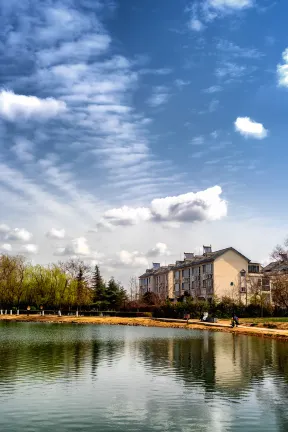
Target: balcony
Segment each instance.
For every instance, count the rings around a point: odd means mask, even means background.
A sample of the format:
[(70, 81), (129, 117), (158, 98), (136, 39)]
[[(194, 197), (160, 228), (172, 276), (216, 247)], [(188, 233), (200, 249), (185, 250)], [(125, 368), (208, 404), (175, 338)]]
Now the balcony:
[(195, 292), (196, 296), (201, 297), (206, 297), (207, 292), (206, 289), (200, 288), (201, 289), (196, 289)]

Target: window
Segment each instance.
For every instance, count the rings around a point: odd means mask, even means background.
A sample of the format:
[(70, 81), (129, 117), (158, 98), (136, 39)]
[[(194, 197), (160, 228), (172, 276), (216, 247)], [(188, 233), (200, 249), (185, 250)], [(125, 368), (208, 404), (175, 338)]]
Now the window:
[(250, 264), (252, 265), (248, 265), (248, 272), (251, 273), (259, 273), (259, 265)]
[(212, 272), (212, 264), (210, 263), (211, 264), (206, 264), (202, 266), (203, 275), (204, 274), (211, 274)]
[(182, 277), (188, 278), (190, 275), (190, 269), (186, 269), (182, 271)]
[(176, 271), (175, 274), (175, 279), (179, 279), (179, 271)]

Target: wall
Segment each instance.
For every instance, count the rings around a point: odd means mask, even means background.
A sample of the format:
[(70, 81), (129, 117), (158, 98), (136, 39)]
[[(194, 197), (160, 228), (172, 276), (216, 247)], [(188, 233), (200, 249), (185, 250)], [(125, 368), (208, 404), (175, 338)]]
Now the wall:
[[(239, 299), (239, 291), (240, 271), (244, 269), (247, 273), (248, 269), (248, 260), (246, 260), (240, 255), (233, 251), (228, 251), (214, 260), (214, 295), (220, 298), (224, 296), (228, 296), (237, 300)], [(233, 282), (234, 286), (230, 286), (231, 282)]]
[(168, 297), (172, 299), (173, 297), (174, 299), (174, 275), (173, 270), (170, 270), (168, 274)]

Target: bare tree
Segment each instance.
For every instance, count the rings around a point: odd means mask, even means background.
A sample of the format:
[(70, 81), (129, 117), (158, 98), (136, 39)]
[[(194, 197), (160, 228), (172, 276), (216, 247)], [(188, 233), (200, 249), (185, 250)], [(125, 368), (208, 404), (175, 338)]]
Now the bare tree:
[(279, 307), (288, 309), (288, 275), (286, 274), (276, 274), (278, 275), (274, 275), (271, 279), (272, 289), (272, 299), (274, 304)]
[(132, 277), (131, 277), (129, 281), (130, 301), (137, 301), (139, 296), (138, 289), (138, 281), (136, 277), (134, 276)]
[(271, 254), (271, 258), (276, 261), (288, 261), (288, 238), (286, 238), (283, 244), (284, 245), (279, 245), (279, 244), (275, 247)]

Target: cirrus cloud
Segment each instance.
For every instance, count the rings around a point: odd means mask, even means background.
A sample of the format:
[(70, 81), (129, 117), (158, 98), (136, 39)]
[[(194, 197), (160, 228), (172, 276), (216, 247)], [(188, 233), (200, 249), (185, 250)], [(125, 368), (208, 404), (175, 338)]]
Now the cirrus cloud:
[(234, 124), (235, 126), (235, 130), (245, 137), (251, 137), (257, 139), (262, 139), (266, 138), (268, 134), (268, 130), (264, 128), (263, 124), (259, 123), (256, 122), (248, 117), (238, 117), (235, 122)]
[(37, 119), (42, 118), (49, 118), (54, 117), (66, 110), (66, 103), (52, 98), (41, 99), (35, 96), (29, 96), (16, 94), (12, 91), (2, 90), (0, 93), (0, 116), (10, 121), (15, 121), (19, 119), (26, 119), (33, 118)]

